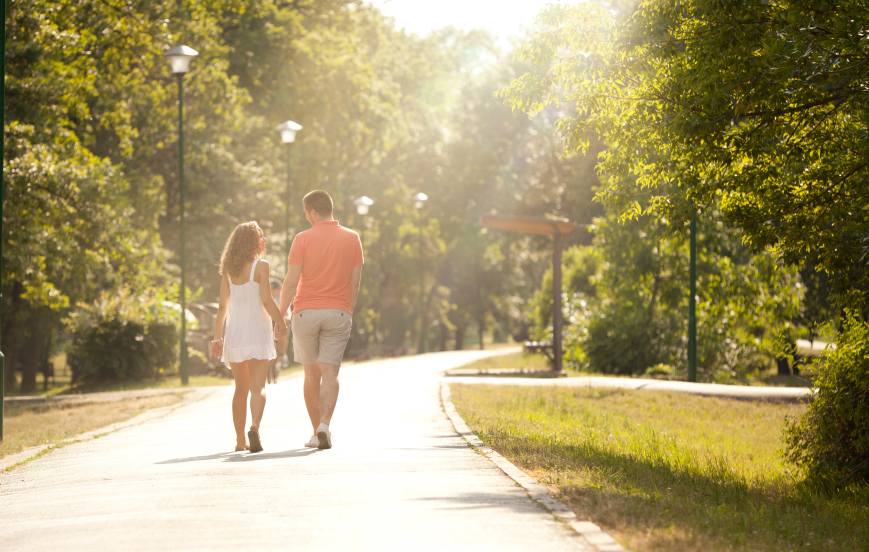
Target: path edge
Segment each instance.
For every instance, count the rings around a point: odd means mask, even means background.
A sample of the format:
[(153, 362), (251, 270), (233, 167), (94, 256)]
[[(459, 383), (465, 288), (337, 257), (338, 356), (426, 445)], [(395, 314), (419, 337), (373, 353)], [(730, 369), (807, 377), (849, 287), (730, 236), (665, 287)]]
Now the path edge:
[(574, 512), (559, 500), (555, 499), (545, 487), (481, 441), (470, 429), (460, 415), (451, 399), (451, 391), (448, 383), (442, 381), (440, 393), (443, 409), (452, 423), (456, 432), (467, 441), (470, 447), (487, 458), (528, 493), (529, 497), (550, 513), (559, 521), (566, 523), (596, 551), (605, 552), (628, 552), (623, 547), (597, 525), (590, 521), (578, 519)]

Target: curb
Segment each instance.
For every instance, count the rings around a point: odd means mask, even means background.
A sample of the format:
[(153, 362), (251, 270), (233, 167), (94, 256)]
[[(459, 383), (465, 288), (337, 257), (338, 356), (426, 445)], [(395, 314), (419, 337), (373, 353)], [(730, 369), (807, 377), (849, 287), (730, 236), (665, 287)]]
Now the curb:
[(441, 399), (444, 410), (451, 421), (457, 433), (464, 438), (473, 449), (486, 457), (527, 492), (530, 498), (552, 514), (559, 521), (568, 524), (584, 541), (580, 546), (580, 550), (606, 552), (628, 552), (597, 525), (589, 521), (579, 520), (573, 511), (561, 502), (555, 499), (545, 487), (482, 442), (469, 428), (457, 411), (451, 399), (451, 392), (448, 383), (443, 382), (441, 386)]
[(14, 454), (0, 458), (0, 475), (5, 474), (37, 457), (48, 453), (57, 448), (75, 443), (87, 441), (118, 431), (125, 428), (140, 425), (152, 420), (161, 418), (180, 408), (201, 400), (209, 396), (220, 387), (202, 387), (193, 389), (183, 394), (181, 400), (176, 404), (146, 411), (125, 421), (116, 423), (78, 435), (58, 443), (34, 446)]

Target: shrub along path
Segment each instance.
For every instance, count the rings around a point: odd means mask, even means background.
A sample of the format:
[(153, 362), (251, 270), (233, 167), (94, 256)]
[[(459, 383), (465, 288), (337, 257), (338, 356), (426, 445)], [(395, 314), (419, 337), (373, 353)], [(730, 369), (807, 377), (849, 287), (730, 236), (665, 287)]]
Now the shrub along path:
[(485, 457), (475, 453), (455, 430), (441, 407), (439, 377), (442, 371), (501, 351), (461, 351), (355, 364), (341, 369), (341, 395), (332, 425), (334, 449), (322, 451), (302, 447), (312, 432), (302, 400), (300, 376), (291, 376), (268, 388), (268, 402), (261, 432), (265, 451), (257, 454), (235, 452), (230, 407), (232, 388), (216, 387), (207, 398), (178, 408), (164, 417), (52, 452), (0, 476), (0, 538), (4, 552), (53, 550), (60, 546), (65, 550), (385, 550), (551, 551), (594, 550), (582, 538), (531, 500), (526, 492)]

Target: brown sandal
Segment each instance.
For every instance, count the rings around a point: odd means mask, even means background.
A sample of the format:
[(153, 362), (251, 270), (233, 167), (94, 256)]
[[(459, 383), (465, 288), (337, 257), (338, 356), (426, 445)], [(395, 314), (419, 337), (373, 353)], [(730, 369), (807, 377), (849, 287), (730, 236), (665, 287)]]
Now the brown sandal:
[(250, 452), (254, 453), (263, 451), (263, 449), (258, 431), (259, 430), (251, 430), (248, 432), (248, 436), (250, 443)]

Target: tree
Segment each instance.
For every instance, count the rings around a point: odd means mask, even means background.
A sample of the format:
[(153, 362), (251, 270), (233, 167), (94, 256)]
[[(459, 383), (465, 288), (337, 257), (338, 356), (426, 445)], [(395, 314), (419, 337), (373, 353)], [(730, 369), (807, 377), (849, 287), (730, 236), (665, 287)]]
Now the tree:
[(801, 264), (808, 261), (837, 277), (838, 290), (856, 299), (866, 287), (865, 238), (869, 224), (869, 178), (865, 82), (867, 71), (866, 9), (862, 2), (793, 0), (771, 3), (759, 0), (671, 2), (656, 0), (643, 3), (634, 15), (614, 16), (601, 4), (550, 5), (538, 19), (547, 28), (522, 47), (518, 55), (534, 64), (534, 69), (514, 81), (504, 92), (511, 105), (532, 114), (552, 104), (568, 107), (558, 126), (570, 149), (585, 151), (591, 136), (599, 136), (608, 146), (598, 170), (607, 180), (598, 197), (622, 216), (631, 217), (648, 211), (668, 220), (676, 230), (693, 216), (720, 216), (743, 231), (743, 240), (758, 252), (771, 247), (788, 263)]

